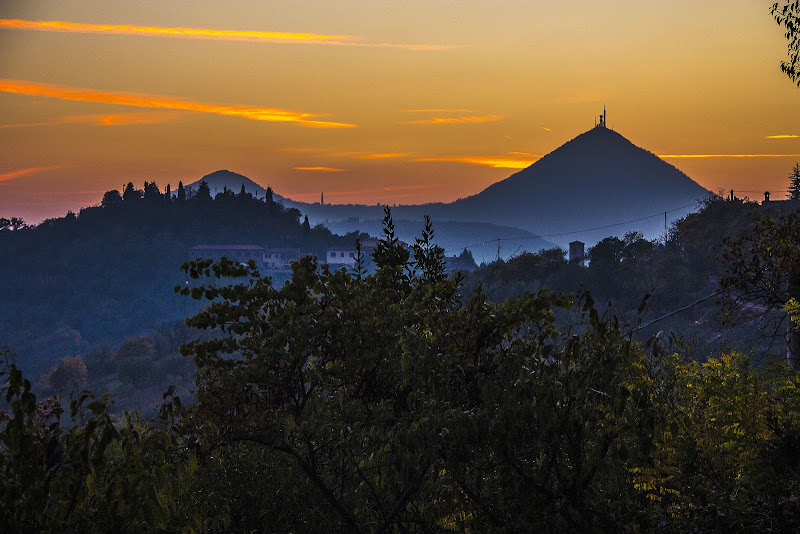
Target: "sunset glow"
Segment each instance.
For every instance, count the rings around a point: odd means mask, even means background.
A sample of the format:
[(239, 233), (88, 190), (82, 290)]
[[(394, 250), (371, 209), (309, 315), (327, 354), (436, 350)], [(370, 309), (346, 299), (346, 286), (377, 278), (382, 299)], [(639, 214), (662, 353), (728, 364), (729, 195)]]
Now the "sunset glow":
[(36, 31), (115, 35), (149, 36), (194, 39), (281, 43), (318, 44), (349, 46), (400, 48), (423, 51), (453, 48), (447, 45), (384, 43), (372, 43), (358, 42), (356, 37), (344, 35), (325, 35), (310, 33), (226, 30), (180, 27), (166, 27), (78, 23), (63, 21), (34, 21), (14, 19), (0, 19), (0, 29), (31, 30)]
[(0, 175), (0, 182), (14, 179), (36, 174), (45, 171), (58, 168), (57, 166), (43, 166), (39, 167), (34, 167), (7, 172)]
[(537, 161), (542, 156), (536, 156), (524, 159), (516, 157), (506, 157), (500, 156), (498, 157), (437, 157), (419, 158), (415, 161), (426, 162), (452, 162), (488, 166), (493, 168), (506, 169), (522, 169), (526, 168)]
[(800, 154), (669, 154), (667, 155), (659, 155), (660, 158), (665, 159), (684, 159), (707, 158), (789, 158), (800, 157)]
[(504, 117), (500, 115), (485, 115), (481, 116), (472, 116), (450, 117), (436, 117), (428, 119), (424, 119), (409, 121), (404, 121), (403, 124), (468, 124), (490, 122), (500, 120)]
[(255, 120), (278, 122), (291, 122), (310, 127), (323, 128), (345, 128), (356, 127), (356, 125), (336, 122), (312, 120), (320, 115), (310, 113), (302, 113), (280, 109), (214, 104), (170, 98), (162, 96), (132, 93), (100, 91), (89, 89), (67, 87), (21, 80), (0, 79), (0, 92), (20, 94), (67, 100), (149, 108), (157, 108), (198, 112), (239, 117)]
[(524, 168), (594, 126), (606, 106), (608, 127), (672, 164), (708, 190), (786, 190), (789, 171), (800, 158), (800, 90), (780, 71), (787, 40), (769, 13), (771, 2), (689, 3), (607, 1), (545, 2), (465, 0), (457, 4), (414, 0), (396, 4), (353, 2), (206, 0), (178, 3), (39, 0), (32, 2), (0, 2), (0, 217), (19, 216), (34, 222), (101, 201), (87, 194), (155, 180), (161, 188), (191, 183), (220, 168), (236, 171), (283, 196), (316, 202), (323, 191), (330, 202), (378, 204), (448, 202), (474, 194)]
[(323, 35), (307, 33), (219, 30), (181, 27), (166, 27), (119, 25), (109, 25), (78, 23), (59, 21), (30, 21), (14, 19), (1, 19), (0, 28), (57, 32), (86, 33), (121, 35), (139, 35), (202, 39), (254, 41), (259, 42), (291, 42), (295, 41), (315, 43), (319, 42), (352, 40), (351, 36), (335, 35)]
[(311, 166), (309, 167), (294, 167), (294, 170), (305, 171), (329, 172), (341, 172), (349, 170), (347, 169), (335, 168), (331, 167), (317, 166)]

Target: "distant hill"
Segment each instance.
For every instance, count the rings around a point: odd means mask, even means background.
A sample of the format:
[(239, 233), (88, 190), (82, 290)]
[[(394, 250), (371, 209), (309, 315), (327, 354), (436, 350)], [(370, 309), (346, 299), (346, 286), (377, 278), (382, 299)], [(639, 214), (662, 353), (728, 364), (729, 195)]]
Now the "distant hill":
[(184, 319), (198, 310), (198, 302), (174, 294), (173, 287), (190, 282), (179, 267), (187, 260), (208, 254), (191, 250), (195, 245), (243, 245), (277, 248), (296, 248), (323, 256), (330, 246), (351, 246), (351, 239), (332, 235), (326, 228), (305, 228), (297, 211), (247, 195), (228, 193), (207, 201), (196, 198), (184, 202), (159, 194), (150, 198), (134, 195), (128, 200), (104, 196), (105, 205), (81, 209), (78, 216), (70, 212), (66, 217), (49, 219), (38, 225), (15, 231), (0, 231), (0, 264), (4, 268), (0, 280), (0, 347), (7, 345), (20, 356), (20, 363), (26, 370), (41, 373), (56, 360), (86, 351), (98, 345), (118, 345), (127, 337), (145, 334), (160, 326)]
[[(642, 231), (648, 239), (664, 237), (664, 211), (668, 211), (668, 224), (697, 209), (696, 202), (711, 194), (678, 169), (653, 154), (637, 146), (613, 130), (600, 125), (574, 138), (528, 167), (472, 196), (447, 204), (443, 203), (394, 207), (393, 212), (397, 219), (418, 219), (429, 213), (434, 221), (485, 222), (504, 226), (521, 228), (564, 246), (573, 239), (592, 244), (609, 235), (622, 235), (629, 230)], [(284, 205), (298, 208), (313, 222), (328, 222), (357, 216), (366, 219), (378, 218), (383, 208), (376, 206), (303, 204), (286, 199)], [(631, 225), (617, 223), (635, 220)], [(603, 227), (594, 231), (582, 230)]]
[[(192, 183), (185, 186), (190, 189), (196, 190), (201, 181), (205, 180), (209, 186), (212, 196), (222, 192), (227, 188), (235, 193), (239, 193), (243, 184), (245, 187), (245, 191), (258, 198), (264, 198), (266, 193), (266, 189), (249, 178), (243, 175), (227, 170), (217, 170)], [(282, 200), (282, 197), (275, 195), (274, 200)]]
[[(581, 134), (525, 169), (475, 195), (447, 205), (442, 209), (443, 216), (461, 220), (467, 218), (518, 227), (546, 235), (613, 224), (679, 208), (683, 209), (667, 214), (673, 220), (697, 209), (694, 203), (709, 196), (709, 192), (676, 168), (649, 152), (636, 146), (617, 132), (601, 126)], [(640, 228), (646, 233), (663, 235), (664, 221), (663, 217), (631, 224), (631, 229)], [(590, 242), (616, 233), (620, 230), (613, 227), (565, 237)]]

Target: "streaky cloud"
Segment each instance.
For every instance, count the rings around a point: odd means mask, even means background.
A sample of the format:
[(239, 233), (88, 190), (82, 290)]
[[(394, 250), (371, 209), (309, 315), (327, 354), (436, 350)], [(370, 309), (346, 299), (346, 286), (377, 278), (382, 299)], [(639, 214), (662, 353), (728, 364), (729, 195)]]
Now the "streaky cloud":
[(50, 121), (35, 123), (27, 123), (0, 125), (0, 128), (8, 128), (42, 126), (84, 123), (102, 126), (149, 125), (152, 124), (162, 124), (174, 121), (183, 116), (185, 112), (175, 111), (165, 111), (161, 112), (139, 112), (104, 114), (95, 114), (77, 115), (60, 117)]
[(449, 162), (488, 166), (493, 168), (510, 169), (523, 169), (528, 167), (543, 156), (531, 155), (530, 157), (522, 158), (518, 157), (498, 156), (462, 156), (417, 158), (415, 161), (422, 162)]
[(505, 117), (501, 115), (484, 115), (482, 116), (443, 117), (435, 117), (428, 119), (405, 121), (401, 122), (401, 124), (429, 124), (433, 125), (448, 124), (470, 124), (491, 122), (500, 120)]
[(800, 154), (666, 154), (662, 155), (656, 155), (660, 158), (665, 159), (691, 159), (714, 158), (770, 158), (793, 157), (800, 157)]
[(0, 174), (0, 182), (37, 174), (41, 172), (56, 169), (61, 167), (57, 165), (53, 165), (51, 166), (39, 166), (21, 169)]
[(342, 172), (350, 170), (348, 169), (338, 168), (322, 166), (311, 166), (307, 167), (293, 167), (294, 170), (305, 171), (330, 172)]
[(24, 80), (0, 79), (0, 92), (39, 96), (64, 100), (102, 103), (137, 107), (199, 112), (227, 116), (234, 116), (253, 120), (296, 123), (302, 126), (320, 128), (352, 128), (358, 126), (353, 124), (316, 120), (321, 115), (273, 108), (267, 108), (237, 105), (216, 104), (175, 98), (166, 96), (138, 93), (104, 91), (82, 88), (76, 88)]
[(765, 136), (764, 139), (789, 139), (800, 138), (800, 135), (790, 134), (776, 134), (778, 135), (773, 135)]
[(358, 37), (345, 35), (331, 35), (302, 32), (285, 32), (209, 29), (205, 28), (171, 27), (82, 23), (63, 21), (34, 21), (18, 19), (0, 19), (0, 28), (22, 30), (69, 33), (168, 37), (173, 38), (274, 43), (291, 44), (307, 44), (405, 49), (419, 51), (431, 51), (461, 47), (453, 45), (382, 43), (366, 43), (357, 41)]
[(446, 109), (434, 108), (432, 109), (410, 109), (402, 110), (403, 112), (424, 113), (471, 113), (474, 111), (470, 109)]
[(359, 158), (364, 160), (383, 159), (399, 158), (409, 156), (411, 153), (370, 153), (358, 156)]

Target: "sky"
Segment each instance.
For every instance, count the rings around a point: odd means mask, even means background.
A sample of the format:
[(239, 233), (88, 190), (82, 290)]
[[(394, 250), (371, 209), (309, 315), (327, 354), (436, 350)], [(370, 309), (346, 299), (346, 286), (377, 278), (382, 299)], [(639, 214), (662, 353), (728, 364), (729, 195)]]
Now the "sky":
[(297, 201), (339, 203), (398, 204), (450, 201), (471, 195), (527, 166), (591, 127), (606, 105), (608, 125), (638, 145), (658, 155), (713, 192), (730, 190), (757, 200), (769, 189), (773, 199), (784, 197), (792, 167), (800, 158), (800, 90), (779, 69), (788, 42), (769, 13), (770, 0), (575, 0), (462, 0), (386, 1), (150, 0), (1, 0), (0, 5), (0, 215), (35, 222), (99, 203), (105, 191), (154, 180), (161, 188), (189, 183), (220, 168), (238, 172)]

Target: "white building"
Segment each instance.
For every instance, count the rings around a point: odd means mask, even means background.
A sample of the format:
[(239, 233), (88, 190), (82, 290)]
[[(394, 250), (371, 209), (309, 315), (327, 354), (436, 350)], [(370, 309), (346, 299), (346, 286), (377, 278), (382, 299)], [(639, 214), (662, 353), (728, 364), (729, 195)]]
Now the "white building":
[(256, 245), (198, 245), (191, 248), (192, 259), (197, 258), (209, 258), (217, 260), (225, 257), (232, 261), (239, 263), (246, 263), (252, 259), (258, 266), (261, 262), (264, 248)]
[(356, 264), (356, 250), (340, 248), (328, 249), (326, 253), (326, 263), (334, 268), (347, 267), (354, 267)]
[(300, 256), (299, 249), (281, 248), (270, 248), (264, 249), (263, 256), (263, 264), (266, 269), (274, 271), (287, 271), (291, 270), (291, 262), (299, 260)]

